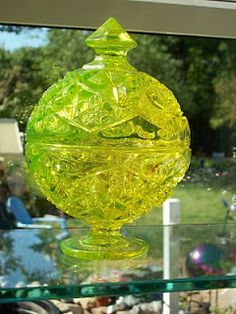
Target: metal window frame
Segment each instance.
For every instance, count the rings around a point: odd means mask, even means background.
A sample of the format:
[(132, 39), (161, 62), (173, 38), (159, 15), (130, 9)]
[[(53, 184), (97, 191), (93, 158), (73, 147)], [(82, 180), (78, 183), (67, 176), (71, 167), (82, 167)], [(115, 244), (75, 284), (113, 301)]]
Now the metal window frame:
[(5, 1), (1, 0), (0, 13), (0, 23), (4, 24), (8, 24), (57, 27), (66, 27), (84, 29), (95, 29), (103, 23), (108, 17), (113, 16), (129, 31), (145, 33), (155, 33), (200, 36), (227, 38), (236, 38), (236, 2), (217, 0), (219, 1), (203, 0), (99, 0), (13, 0)]

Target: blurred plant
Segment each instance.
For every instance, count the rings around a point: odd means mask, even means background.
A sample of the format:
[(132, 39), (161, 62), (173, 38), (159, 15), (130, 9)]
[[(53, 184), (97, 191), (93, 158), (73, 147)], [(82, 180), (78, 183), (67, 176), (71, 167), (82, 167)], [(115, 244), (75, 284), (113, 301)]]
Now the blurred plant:
[(235, 177), (236, 169), (236, 160), (233, 158), (227, 158), (220, 160), (208, 159), (207, 158), (203, 168), (200, 168), (199, 163), (199, 159), (193, 157), (190, 168), (188, 172), (183, 180), (183, 183), (191, 183), (198, 184), (204, 187), (217, 188), (224, 188), (225, 190), (236, 191), (236, 175)]

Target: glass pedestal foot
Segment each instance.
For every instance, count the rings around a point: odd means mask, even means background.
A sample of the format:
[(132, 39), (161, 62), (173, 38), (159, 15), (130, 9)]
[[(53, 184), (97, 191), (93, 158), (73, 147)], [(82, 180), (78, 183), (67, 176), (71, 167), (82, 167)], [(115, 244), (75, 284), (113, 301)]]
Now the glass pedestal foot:
[(82, 259), (94, 259), (98, 260), (105, 259), (118, 259), (133, 258), (144, 255), (148, 250), (148, 244), (144, 241), (140, 239), (134, 238), (125, 237), (120, 234), (112, 235), (98, 235), (90, 234), (87, 236), (85, 236), (79, 239), (75, 237), (70, 238), (62, 241), (60, 245), (63, 253), (70, 256)]

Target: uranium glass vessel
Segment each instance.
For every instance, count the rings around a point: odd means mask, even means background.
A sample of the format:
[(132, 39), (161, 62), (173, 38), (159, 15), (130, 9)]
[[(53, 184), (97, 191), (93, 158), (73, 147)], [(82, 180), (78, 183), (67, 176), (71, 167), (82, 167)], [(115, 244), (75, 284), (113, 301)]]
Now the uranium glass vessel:
[(26, 154), (30, 169), (41, 190), (51, 202), (67, 214), (85, 221), (91, 228), (89, 234), (82, 238), (72, 238), (61, 241), (61, 249), (65, 254), (75, 257), (89, 259), (117, 259), (133, 257), (144, 254), (149, 247), (143, 240), (130, 238), (120, 233), (120, 227), (147, 213), (152, 207), (161, 205), (171, 194), (172, 190), (185, 174), (190, 162), (190, 132), (187, 120), (183, 115), (176, 99), (168, 88), (152, 77), (135, 69), (126, 59), (127, 51), (137, 46), (135, 42), (112, 17), (86, 39), (87, 45), (95, 49), (96, 55), (95, 59), (81, 69), (70, 72), (46, 91), (35, 108), (28, 122), (26, 137)]

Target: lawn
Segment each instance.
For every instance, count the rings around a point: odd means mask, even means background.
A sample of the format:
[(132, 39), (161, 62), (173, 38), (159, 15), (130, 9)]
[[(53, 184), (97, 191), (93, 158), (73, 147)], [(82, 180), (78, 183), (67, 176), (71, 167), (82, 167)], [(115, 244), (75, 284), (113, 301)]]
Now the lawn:
[[(231, 191), (227, 191), (219, 188), (219, 189), (202, 186), (199, 184), (188, 183), (190, 184), (181, 184), (174, 190), (173, 197), (177, 198), (181, 201), (180, 205), (181, 219), (181, 224), (190, 224), (213, 223), (223, 223), (226, 210), (221, 199), (225, 198), (230, 202), (233, 194)], [(145, 216), (136, 221), (135, 223), (140, 224), (162, 224), (162, 208), (154, 208)], [(235, 218), (236, 220), (236, 213)]]
[[(230, 203), (233, 195), (236, 194), (236, 159), (224, 159), (219, 161), (215, 161), (211, 159), (206, 160), (205, 164), (205, 168), (199, 168), (197, 161), (193, 159), (190, 169), (184, 179), (175, 189), (172, 196), (173, 198), (177, 198), (181, 201), (181, 205), (180, 209), (181, 213), (181, 223), (186, 224), (223, 223), (226, 210), (226, 208), (223, 204), (222, 200), (225, 199)], [(154, 208), (150, 213), (136, 221), (137, 224), (162, 224), (162, 208)], [(236, 214), (232, 213), (231, 217), (236, 219)]]

